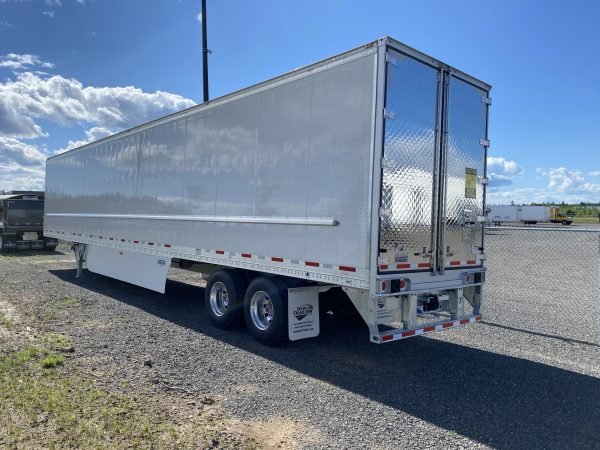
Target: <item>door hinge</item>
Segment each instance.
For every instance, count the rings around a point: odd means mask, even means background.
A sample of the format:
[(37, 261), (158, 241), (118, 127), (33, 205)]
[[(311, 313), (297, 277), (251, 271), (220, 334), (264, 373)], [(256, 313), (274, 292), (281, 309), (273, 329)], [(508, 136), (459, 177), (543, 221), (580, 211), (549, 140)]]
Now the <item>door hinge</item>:
[(491, 105), (492, 103), (492, 99), (491, 97), (483, 96), (482, 95), (481, 100), (482, 102), (488, 105)]
[(485, 147), (490, 147), (490, 140), (484, 139), (480, 139), (480, 145), (484, 146)]
[(381, 167), (385, 169), (392, 169), (395, 167), (395, 163), (393, 160), (383, 157), (381, 161)]
[(389, 119), (393, 120), (396, 119), (396, 114), (384, 108), (383, 115), (384, 119)]
[(392, 56), (388, 53), (385, 53), (385, 62), (395, 66), (398, 62), (398, 59)]

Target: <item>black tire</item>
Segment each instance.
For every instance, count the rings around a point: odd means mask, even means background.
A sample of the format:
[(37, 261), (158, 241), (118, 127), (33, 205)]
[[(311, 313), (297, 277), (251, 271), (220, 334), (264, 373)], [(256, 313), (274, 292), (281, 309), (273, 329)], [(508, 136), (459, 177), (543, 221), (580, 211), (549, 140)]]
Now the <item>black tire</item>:
[[(234, 270), (220, 270), (213, 273), (208, 280), (205, 291), (205, 306), (211, 321), (214, 325), (220, 328), (227, 329), (233, 328), (240, 325), (243, 320), (243, 296), (245, 289), (245, 283), (242, 276)], [(226, 295), (226, 304), (223, 304), (223, 295)], [(215, 297), (211, 297), (214, 293)]]
[[(288, 305), (287, 286), (280, 279), (265, 277), (258, 277), (252, 281), (247, 290), (244, 300), (244, 313), (246, 325), (249, 331), (257, 341), (265, 345), (271, 346), (280, 344), (288, 339)], [(260, 301), (260, 296), (253, 302), (254, 296), (263, 294), (267, 297), (263, 299), (267, 304), (270, 302), (271, 308), (257, 306), (256, 303)]]
[(365, 323), (360, 314), (346, 293), (340, 288), (335, 288), (330, 291), (334, 297), (332, 300), (332, 309), (334, 318), (343, 326), (352, 327), (357, 327), (365, 324)]

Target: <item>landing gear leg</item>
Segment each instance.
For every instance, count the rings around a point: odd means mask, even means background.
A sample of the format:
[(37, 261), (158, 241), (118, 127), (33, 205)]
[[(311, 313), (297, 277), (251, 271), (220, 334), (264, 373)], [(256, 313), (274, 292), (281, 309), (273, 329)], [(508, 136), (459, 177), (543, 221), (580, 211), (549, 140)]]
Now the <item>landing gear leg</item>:
[(85, 258), (86, 248), (86, 244), (76, 243), (72, 245), (75, 256), (77, 267), (77, 272), (76, 277), (78, 278), (82, 276), (83, 263)]

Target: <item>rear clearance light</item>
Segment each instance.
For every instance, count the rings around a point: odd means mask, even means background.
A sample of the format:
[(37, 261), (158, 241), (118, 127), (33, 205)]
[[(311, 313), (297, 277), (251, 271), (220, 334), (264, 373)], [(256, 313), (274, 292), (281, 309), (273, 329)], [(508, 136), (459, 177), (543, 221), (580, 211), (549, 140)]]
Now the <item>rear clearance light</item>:
[(465, 284), (473, 284), (484, 283), (485, 281), (485, 272), (471, 272), (464, 275), (463, 280)]
[(395, 279), (391, 280), (380, 280), (379, 285), (379, 293), (398, 293), (403, 291), (407, 289), (410, 285), (410, 281), (405, 279)]

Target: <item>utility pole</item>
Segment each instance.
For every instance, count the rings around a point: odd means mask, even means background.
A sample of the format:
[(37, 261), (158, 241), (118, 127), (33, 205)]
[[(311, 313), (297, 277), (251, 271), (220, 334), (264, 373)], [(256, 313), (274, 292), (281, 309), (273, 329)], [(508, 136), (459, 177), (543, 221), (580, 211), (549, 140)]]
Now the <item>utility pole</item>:
[(203, 101), (208, 103), (209, 99), (208, 69), (208, 53), (209, 53), (207, 41), (207, 25), (206, 4), (206, 0), (202, 0), (201, 14), (202, 36), (203, 47), (202, 50), (203, 74)]

